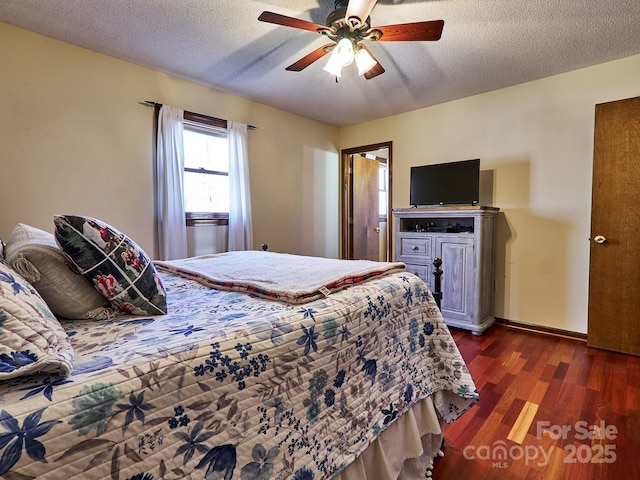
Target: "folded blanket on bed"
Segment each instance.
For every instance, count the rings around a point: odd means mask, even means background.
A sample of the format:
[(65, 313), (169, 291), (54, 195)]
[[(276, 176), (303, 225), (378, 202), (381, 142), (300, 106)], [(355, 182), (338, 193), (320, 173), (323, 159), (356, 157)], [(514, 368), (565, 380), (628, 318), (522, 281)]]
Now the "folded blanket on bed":
[(297, 304), (309, 302), (349, 286), (363, 282), (369, 279), (405, 269), (404, 263), (378, 262), (363, 260), (344, 260), (259, 251), (241, 251), (195, 257), (172, 261), (154, 261), (156, 267), (219, 289), (250, 293), (266, 298)]

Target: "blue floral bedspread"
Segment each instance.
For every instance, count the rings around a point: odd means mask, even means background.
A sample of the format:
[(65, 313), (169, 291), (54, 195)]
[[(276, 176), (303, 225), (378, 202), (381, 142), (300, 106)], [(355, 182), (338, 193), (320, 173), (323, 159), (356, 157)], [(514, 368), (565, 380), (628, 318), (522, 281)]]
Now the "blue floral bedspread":
[(421, 280), (409, 273), (393, 273), (300, 306), (261, 299), (245, 294), (219, 291), (167, 273), (161, 273), (167, 293), (169, 315), (153, 317), (120, 317), (109, 320), (63, 321), (75, 353), (74, 371), (67, 379), (43, 375), (13, 379), (0, 384), (0, 477), (11, 479), (123, 479), (134, 480), (183, 479), (276, 479), (315, 480), (331, 478), (359, 455), (393, 421), (421, 399), (431, 395), (437, 409), (447, 423), (453, 421), (478, 400), (477, 390), (429, 291)]

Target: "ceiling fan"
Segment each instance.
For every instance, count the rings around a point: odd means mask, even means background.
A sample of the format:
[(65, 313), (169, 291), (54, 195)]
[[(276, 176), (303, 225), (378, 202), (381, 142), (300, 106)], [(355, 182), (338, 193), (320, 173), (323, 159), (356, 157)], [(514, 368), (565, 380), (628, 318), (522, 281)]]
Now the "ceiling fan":
[(438, 20), (371, 27), (369, 15), (377, 0), (334, 0), (334, 10), (328, 15), (325, 26), (315, 23), (271, 12), (265, 10), (257, 19), (261, 21), (316, 32), (326, 36), (333, 41), (318, 48), (287, 67), (288, 71), (300, 71), (331, 52), (329, 60), (324, 69), (336, 76), (336, 81), (340, 78), (342, 68), (350, 64), (355, 60), (359, 73), (368, 80), (386, 72), (363, 41), (436, 41), (440, 39), (444, 24), (444, 20)]

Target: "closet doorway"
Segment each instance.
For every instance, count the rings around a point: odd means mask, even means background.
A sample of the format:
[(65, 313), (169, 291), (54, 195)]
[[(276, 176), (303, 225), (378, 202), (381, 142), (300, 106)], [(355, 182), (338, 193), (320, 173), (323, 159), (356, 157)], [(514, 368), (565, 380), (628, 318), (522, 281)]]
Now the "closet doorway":
[(588, 346), (636, 355), (640, 355), (640, 245), (638, 238), (640, 227), (640, 161), (640, 97), (596, 105), (593, 169), (588, 317)]
[(341, 184), (342, 188), (342, 258), (381, 261), (391, 261), (391, 187), (392, 141), (369, 145), (342, 150)]

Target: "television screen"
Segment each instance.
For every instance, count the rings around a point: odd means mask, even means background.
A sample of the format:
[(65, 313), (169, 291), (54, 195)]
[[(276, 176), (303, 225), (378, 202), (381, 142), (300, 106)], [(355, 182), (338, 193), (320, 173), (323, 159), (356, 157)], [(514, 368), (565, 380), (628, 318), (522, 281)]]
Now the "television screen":
[(480, 159), (473, 159), (461, 161), (412, 167), (411, 166), (410, 179), (410, 205), (415, 206), (444, 205), (451, 204), (458, 205), (465, 204), (476, 205), (479, 200), (479, 181)]

